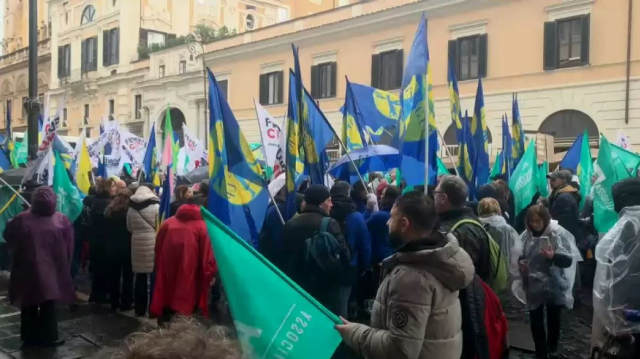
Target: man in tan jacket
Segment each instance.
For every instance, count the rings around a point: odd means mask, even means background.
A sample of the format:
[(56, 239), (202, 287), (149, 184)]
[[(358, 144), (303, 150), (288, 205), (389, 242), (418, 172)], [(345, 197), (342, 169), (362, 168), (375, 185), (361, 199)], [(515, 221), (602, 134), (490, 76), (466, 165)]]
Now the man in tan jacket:
[(389, 222), (389, 243), (397, 252), (382, 262), (382, 280), (373, 309), (370, 327), (363, 324), (350, 323), (343, 319), (344, 324), (336, 326), (345, 343), (362, 356), (369, 359), (386, 358), (402, 359), (406, 358), (459, 359), (462, 352), (462, 320), (458, 291), (471, 283), (474, 273), (474, 268), (471, 258), (458, 244), (455, 237), (432, 231), (436, 216), (433, 200), (421, 193), (411, 192), (399, 198), (392, 210)]

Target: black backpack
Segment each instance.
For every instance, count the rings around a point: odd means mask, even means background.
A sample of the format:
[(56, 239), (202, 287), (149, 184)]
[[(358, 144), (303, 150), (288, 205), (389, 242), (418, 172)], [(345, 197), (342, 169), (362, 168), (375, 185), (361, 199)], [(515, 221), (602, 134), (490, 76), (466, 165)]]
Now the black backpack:
[(328, 228), (331, 218), (326, 216), (322, 221), (319, 231), (314, 233), (313, 237), (306, 239), (304, 243), (304, 259), (305, 271), (314, 282), (318, 283), (333, 283), (341, 278), (343, 271), (340, 255), (340, 246), (338, 241), (332, 234), (328, 232)]

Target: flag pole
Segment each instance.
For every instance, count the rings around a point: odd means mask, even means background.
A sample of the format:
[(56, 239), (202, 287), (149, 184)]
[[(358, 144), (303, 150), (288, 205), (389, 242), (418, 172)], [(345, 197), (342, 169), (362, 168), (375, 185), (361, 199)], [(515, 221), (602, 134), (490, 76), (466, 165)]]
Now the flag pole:
[(278, 207), (276, 202), (273, 196), (269, 190), (268, 186), (264, 180), (263, 178), (263, 184), (267, 192), (268, 193), (272, 203), (273, 203), (282, 225), (285, 225), (285, 221), (283, 216), (279, 208)]
[(336, 138), (344, 151), (347, 157), (353, 166), (356, 173), (359, 179), (363, 184), (367, 190), (369, 194), (373, 193), (366, 184), (357, 167), (355, 163), (351, 157), (346, 147), (342, 141), (339, 136), (336, 135)]
[(459, 173), (456, 165), (443, 137), (440, 131), (438, 129), (438, 134), (442, 142), (446, 152), (450, 160), (453, 165), (453, 167), (457, 176), (459, 176)]
[(4, 178), (0, 177), (0, 181), (19, 197), (27, 206), (31, 207), (31, 204), (16, 190), (10, 185), (6, 182)]

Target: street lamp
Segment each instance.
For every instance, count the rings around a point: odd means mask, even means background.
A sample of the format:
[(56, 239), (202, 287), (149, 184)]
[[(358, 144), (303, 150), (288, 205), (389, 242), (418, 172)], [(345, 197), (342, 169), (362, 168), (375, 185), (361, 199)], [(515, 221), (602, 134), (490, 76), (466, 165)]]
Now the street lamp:
[(37, 62), (38, 56), (38, 36), (37, 9), (38, 5), (37, 0), (29, 0), (29, 48), (28, 65), (29, 83), (29, 99), (23, 104), (26, 108), (28, 112), (27, 134), (28, 134), (28, 157), (33, 160), (37, 156), (38, 138), (38, 119), (41, 105), (38, 96), (38, 83), (37, 70), (38, 66)]
[[(204, 117), (205, 133), (208, 133), (208, 108), (207, 85), (207, 73), (206, 66), (204, 58), (204, 53), (205, 51), (202, 42), (195, 38), (194, 35), (187, 43), (187, 47), (189, 52), (193, 55), (195, 59), (202, 57), (203, 84), (204, 106)], [(208, 141), (205, 136), (204, 147), (208, 150)]]

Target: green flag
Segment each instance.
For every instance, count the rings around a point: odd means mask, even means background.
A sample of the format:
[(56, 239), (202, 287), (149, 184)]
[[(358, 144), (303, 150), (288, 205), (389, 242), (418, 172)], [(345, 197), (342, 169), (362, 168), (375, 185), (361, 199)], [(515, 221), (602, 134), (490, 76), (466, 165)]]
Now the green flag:
[(450, 173), (446, 166), (444, 164), (442, 160), (438, 157), (437, 160), (437, 167), (438, 169), (437, 176), (445, 175), (449, 175)]
[(627, 150), (613, 144), (610, 145), (613, 151), (612, 156), (615, 160), (616, 156), (625, 166), (632, 177), (636, 177), (638, 167), (640, 166), (640, 155)]
[(594, 209), (594, 223), (598, 232), (605, 233), (617, 222), (619, 216), (615, 213), (611, 189), (614, 184), (626, 178), (631, 177), (626, 167), (619, 157), (614, 158), (612, 146), (604, 136), (601, 136), (598, 156), (595, 168), (595, 173), (597, 178), (593, 186), (593, 191), (594, 197), (593, 201)]
[(252, 358), (276, 358), (299, 359), (306, 358), (329, 359), (342, 339), (333, 327), (341, 321), (317, 302), (243, 240), (202, 207), (202, 214), (206, 224), (222, 281), (224, 285), (237, 333), (244, 352)]
[(549, 172), (548, 162), (544, 161), (542, 165), (539, 166), (537, 179), (538, 183), (538, 189), (542, 197), (548, 197), (549, 195), (549, 190), (547, 176)]
[(579, 179), (580, 185), (581, 202), (580, 205), (581, 209), (584, 205), (585, 201), (591, 190), (591, 178), (594, 172), (589, 143), (587, 131), (585, 130), (583, 134), (582, 147), (581, 145), (580, 161), (577, 167), (577, 175)]
[(487, 183), (491, 183), (492, 179), (493, 178), (498, 175), (501, 174), (501, 166), (502, 162), (501, 157), (501, 152), (499, 152), (496, 156), (495, 161), (490, 173), (489, 178)]
[(56, 210), (66, 215), (72, 223), (75, 221), (82, 211), (83, 205), (79, 191), (72, 183), (66, 170), (63, 161), (57, 152), (55, 152), (55, 161), (53, 179), (53, 186), (52, 186), (57, 198)]
[(517, 215), (530, 204), (538, 189), (538, 182), (537, 178), (538, 174), (536, 151), (536, 147), (534, 142), (532, 139), (527, 147), (525, 152), (521, 160), (513, 173), (509, 182), (509, 186), (514, 194), (515, 204), (515, 214)]

